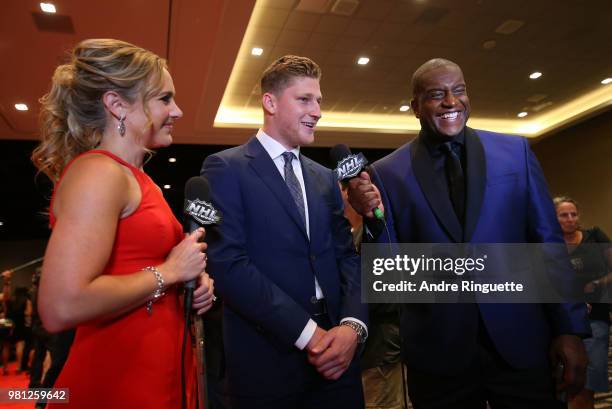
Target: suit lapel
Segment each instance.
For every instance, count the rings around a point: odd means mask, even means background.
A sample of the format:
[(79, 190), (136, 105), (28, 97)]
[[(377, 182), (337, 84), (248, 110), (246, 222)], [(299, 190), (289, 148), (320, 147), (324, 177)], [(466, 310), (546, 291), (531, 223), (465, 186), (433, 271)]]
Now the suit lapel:
[(455, 242), (462, 242), (462, 228), (455, 214), (445, 186), (435, 173), (433, 160), (422, 140), (423, 136), (422, 133), (414, 141), (411, 154), (412, 158), (412, 166), (414, 174), (432, 210), (444, 228)]
[(258, 140), (253, 137), (247, 144), (247, 151), (246, 156), (250, 158), (249, 164), (257, 174), (268, 187), (283, 206), (290, 217), (300, 229), (306, 237), (307, 235), (295, 202), (292, 197), (284, 180), (270, 157)]
[(314, 169), (312, 161), (301, 154), (300, 158), (304, 180), (308, 206), (310, 239), (312, 243), (322, 242), (320, 240), (316, 240), (317, 234), (323, 231), (320, 225), (321, 219), (319, 215), (324, 213), (320, 206), (325, 205), (321, 199), (323, 196), (319, 188), (326, 183)]
[(467, 181), (466, 210), (464, 241), (469, 242), (475, 230), (480, 214), (486, 183), (486, 160), (483, 146), (477, 133), (471, 128), (465, 127), (465, 135), (467, 171), (466, 172)]

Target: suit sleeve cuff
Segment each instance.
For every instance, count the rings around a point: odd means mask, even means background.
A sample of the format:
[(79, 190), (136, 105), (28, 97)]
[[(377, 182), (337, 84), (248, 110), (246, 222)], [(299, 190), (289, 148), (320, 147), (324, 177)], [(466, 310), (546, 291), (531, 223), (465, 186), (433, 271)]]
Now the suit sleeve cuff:
[(299, 337), (294, 344), (298, 349), (303, 350), (307, 345), (316, 331), (317, 325), (312, 319), (309, 319), (308, 323), (307, 323)]

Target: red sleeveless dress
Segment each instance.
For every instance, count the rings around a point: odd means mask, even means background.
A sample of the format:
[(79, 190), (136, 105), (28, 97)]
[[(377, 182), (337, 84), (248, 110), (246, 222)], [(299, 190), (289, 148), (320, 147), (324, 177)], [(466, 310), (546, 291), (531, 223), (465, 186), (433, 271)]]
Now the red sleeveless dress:
[[(167, 289), (165, 295), (153, 304), (152, 315), (148, 314), (144, 305), (112, 320), (82, 324), (77, 327), (76, 335), (66, 363), (56, 383), (54, 388), (69, 388), (69, 403), (48, 404), (50, 408), (64, 409), (69, 408), (105, 409), (116, 408), (155, 408), (164, 409), (181, 407), (181, 351), (184, 323), (182, 307), (177, 290), (174, 286)], [(156, 266), (164, 262), (170, 251), (183, 237), (181, 225), (176, 219), (159, 189), (145, 173), (107, 151), (93, 150), (79, 156), (95, 153), (108, 156), (131, 170), (140, 187), (142, 196), (140, 205), (134, 213), (119, 220), (112, 254), (102, 274), (117, 275), (133, 273), (147, 266)], [(195, 408), (196, 393), (195, 364), (188, 337), (185, 360), (186, 386), (188, 407)], [(56, 223), (51, 210), (51, 227)], [(61, 177), (55, 187), (54, 195), (61, 181)], [(77, 157), (64, 170), (63, 175)]]

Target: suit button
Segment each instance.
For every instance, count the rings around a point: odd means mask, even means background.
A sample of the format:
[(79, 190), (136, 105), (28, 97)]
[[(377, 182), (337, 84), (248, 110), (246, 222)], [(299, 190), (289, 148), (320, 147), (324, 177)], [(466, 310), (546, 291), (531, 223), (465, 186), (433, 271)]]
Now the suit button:
[(310, 260), (313, 261), (317, 260), (316, 259), (316, 256), (313, 254), (310, 255)]

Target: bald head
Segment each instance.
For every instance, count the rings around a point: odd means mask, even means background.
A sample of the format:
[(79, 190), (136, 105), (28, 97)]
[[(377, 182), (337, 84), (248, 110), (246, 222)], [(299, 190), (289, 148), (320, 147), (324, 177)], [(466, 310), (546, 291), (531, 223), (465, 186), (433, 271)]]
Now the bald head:
[(426, 62), (415, 71), (412, 81), (413, 91), (411, 106), (415, 115), (420, 121), (422, 129), (426, 129), (431, 133), (444, 138), (452, 138), (461, 133), (469, 117), (471, 109), (466, 86), (462, 71), (456, 63), (445, 59), (438, 58)]
[(422, 89), (422, 84), (421, 79), (424, 74), (429, 71), (440, 67), (449, 66), (455, 67), (457, 69), (461, 72), (459, 65), (449, 60), (441, 58), (435, 58), (426, 62), (419, 67), (414, 73), (411, 80), (413, 95), (413, 99)]

